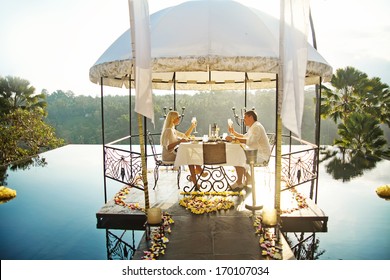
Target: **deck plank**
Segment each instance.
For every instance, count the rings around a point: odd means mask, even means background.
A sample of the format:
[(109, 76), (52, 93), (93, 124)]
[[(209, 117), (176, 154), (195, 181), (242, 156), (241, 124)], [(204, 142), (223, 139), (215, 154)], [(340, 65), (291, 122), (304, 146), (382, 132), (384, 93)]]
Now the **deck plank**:
[(301, 208), (291, 212), (292, 213), (284, 213), (281, 215), (282, 225), (282, 232), (327, 232), (327, 227), (328, 217), (323, 210), (309, 198), (305, 198), (306, 208)]
[[(149, 199), (151, 207), (158, 207), (172, 215), (175, 223), (172, 227), (172, 232), (169, 236), (169, 248), (161, 259), (262, 259), (259, 244), (259, 237), (254, 234), (252, 211), (245, 209), (243, 198), (236, 199), (234, 209), (201, 215), (194, 215), (179, 205), (179, 201), (182, 197), (176, 183), (177, 175), (176, 171), (163, 168), (160, 172), (160, 177), (156, 189), (153, 190), (154, 183), (153, 172), (148, 171)], [(144, 230), (146, 216), (142, 211), (134, 210), (116, 205), (112, 199), (97, 212), (98, 228), (110, 228)], [(296, 225), (301, 222), (300, 229), (307, 230), (312, 229), (313, 225), (308, 226), (308, 222), (302, 223), (302, 217), (321, 218), (324, 214), (314, 203), (314, 207), (310, 202), (310, 207), (282, 216), (283, 222), (283, 230), (287, 229), (290, 222)], [(132, 188), (125, 199), (126, 203), (138, 203), (144, 208), (144, 196), (142, 191)], [(142, 258), (143, 252), (149, 246), (144, 235), (133, 258), (138, 259)], [(283, 247), (283, 259), (294, 259), (293, 253), (281, 234), (280, 234)], [(186, 179), (189, 170), (183, 170), (180, 183), (181, 187), (187, 184)], [(315, 218), (312, 224), (318, 222)], [(322, 224), (316, 226), (321, 229)], [(118, 185), (118, 190), (123, 186)]]

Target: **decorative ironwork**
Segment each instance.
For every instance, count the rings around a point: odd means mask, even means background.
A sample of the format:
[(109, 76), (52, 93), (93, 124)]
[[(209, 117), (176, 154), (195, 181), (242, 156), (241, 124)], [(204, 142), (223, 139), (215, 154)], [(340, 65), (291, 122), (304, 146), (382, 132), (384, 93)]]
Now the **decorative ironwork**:
[(106, 230), (106, 237), (107, 255), (107, 259), (110, 260), (131, 260), (136, 250), (135, 243), (135, 241), (134, 230), (131, 231), (132, 235), (130, 238), (130, 242), (132, 242), (132, 246), (128, 242), (124, 241), (125, 235), (128, 231), (123, 231), (121, 235), (119, 236), (115, 235), (115, 234), (108, 230)]
[[(153, 190), (156, 188), (159, 177), (159, 168), (162, 167), (174, 167), (174, 163), (169, 163), (162, 161), (161, 153), (157, 153), (153, 136), (149, 131), (147, 133), (148, 141), (152, 151), (153, 156), (155, 160), (154, 177), (155, 181), (154, 185)], [(177, 179), (177, 184), (179, 190), (180, 188), (180, 181), (181, 171), (181, 167), (179, 167), (177, 171), (178, 172)]]
[[(180, 124), (184, 118), (184, 112), (186, 108), (184, 107), (180, 108), (182, 109), (182, 111), (180, 115), (180, 121), (178, 125), (180, 125)], [(167, 107), (163, 107), (164, 115), (164, 119), (165, 119), (167, 115)], [(170, 111), (174, 110), (173, 109), (171, 106), (168, 110)]]
[(320, 240), (316, 238), (316, 234), (312, 233), (308, 234), (303, 232), (299, 233), (300, 232), (295, 232), (290, 234), (285, 233), (285, 237), (287, 242), (293, 251), (294, 255), (297, 260), (318, 260), (321, 255), (325, 253), (325, 250), (320, 250), (319, 245)]
[(309, 149), (307, 150), (299, 151), (282, 155), (282, 176), (285, 181), (289, 187), (293, 187), (307, 182), (313, 180), (317, 178), (317, 172), (313, 173), (314, 168), (315, 158), (317, 149)]
[[(197, 177), (196, 185), (191, 184), (183, 187), (183, 191), (186, 192), (194, 191), (195, 190), (207, 192), (212, 191), (227, 191), (236, 180), (237, 178), (235, 174), (229, 176), (223, 166), (216, 166), (204, 165), (201, 174), (207, 175), (203, 177), (199, 175)], [(187, 179), (191, 183), (191, 175), (187, 175)], [(198, 189), (195, 187), (198, 186)]]
[(142, 180), (142, 166), (141, 157), (140, 153), (125, 150), (112, 147), (104, 146), (105, 170), (105, 176), (112, 179), (139, 189), (141, 190), (145, 189), (140, 184)]

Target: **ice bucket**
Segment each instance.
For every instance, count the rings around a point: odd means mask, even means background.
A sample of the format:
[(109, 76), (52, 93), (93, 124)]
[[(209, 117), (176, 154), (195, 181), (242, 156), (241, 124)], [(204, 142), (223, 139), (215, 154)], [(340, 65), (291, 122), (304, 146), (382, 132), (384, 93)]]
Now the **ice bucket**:
[(246, 163), (249, 164), (253, 163), (253, 164), (257, 163), (257, 150), (258, 152), (257, 148), (256, 150), (245, 149), (244, 152), (245, 150), (246, 159)]

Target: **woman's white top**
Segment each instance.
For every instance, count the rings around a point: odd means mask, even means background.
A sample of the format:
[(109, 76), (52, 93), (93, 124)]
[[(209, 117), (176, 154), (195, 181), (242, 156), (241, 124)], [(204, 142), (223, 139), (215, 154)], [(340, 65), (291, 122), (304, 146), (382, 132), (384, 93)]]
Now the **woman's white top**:
[(178, 131), (174, 128), (166, 128), (162, 133), (161, 139), (162, 153), (162, 160), (166, 162), (174, 162), (176, 157), (176, 154), (175, 149), (170, 150), (169, 152), (168, 147), (171, 143), (178, 142), (181, 138), (185, 138), (186, 136), (185, 134)]

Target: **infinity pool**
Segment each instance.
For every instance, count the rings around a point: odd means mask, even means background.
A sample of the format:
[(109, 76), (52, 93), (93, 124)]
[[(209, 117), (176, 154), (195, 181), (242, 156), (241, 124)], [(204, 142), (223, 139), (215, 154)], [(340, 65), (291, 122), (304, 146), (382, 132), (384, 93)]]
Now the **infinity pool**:
[[(104, 203), (102, 164), (102, 147), (98, 145), (70, 145), (42, 154), (48, 164), (44, 167), (34, 166), (25, 170), (7, 171), (8, 176), (6, 180), (8, 187), (17, 190), (17, 198), (0, 205), (0, 259), (43, 260), (103, 260), (108, 258), (106, 230), (96, 228), (96, 213)], [(390, 162), (383, 160), (376, 164), (376, 167), (346, 182), (335, 180), (325, 170), (327, 162), (321, 163), (320, 167), (318, 204), (329, 217), (328, 233), (317, 233), (319, 255), (318, 259), (377, 260), (390, 260), (390, 201), (379, 198), (374, 191), (378, 186), (390, 183)], [(118, 187), (108, 189), (109, 200), (118, 191)], [(139, 239), (141, 234), (135, 234), (135, 244)]]

